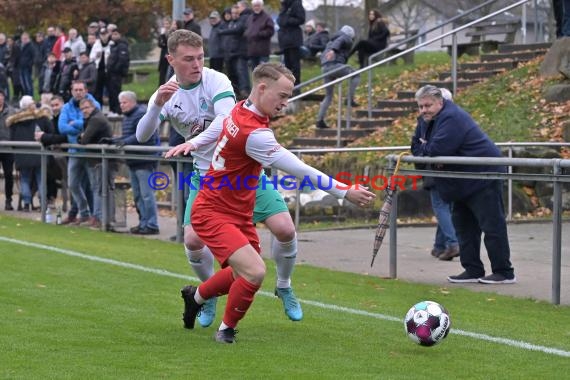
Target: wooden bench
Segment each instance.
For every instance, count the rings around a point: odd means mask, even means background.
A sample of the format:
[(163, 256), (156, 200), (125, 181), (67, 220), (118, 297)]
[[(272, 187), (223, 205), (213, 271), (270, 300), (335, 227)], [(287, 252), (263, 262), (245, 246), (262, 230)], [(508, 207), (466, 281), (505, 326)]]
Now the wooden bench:
[[(486, 52), (494, 51), (498, 49), (499, 44), (514, 43), (517, 31), (520, 26), (520, 20), (512, 21), (499, 21), (487, 21), (476, 24), (467, 30), (464, 36), (471, 37), (471, 41), (465, 42), (457, 43), (457, 53), (458, 57), (464, 54), (475, 55), (479, 55), (481, 51)], [(449, 55), (452, 55), (452, 44), (447, 44), (442, 47), (446, 47)]]

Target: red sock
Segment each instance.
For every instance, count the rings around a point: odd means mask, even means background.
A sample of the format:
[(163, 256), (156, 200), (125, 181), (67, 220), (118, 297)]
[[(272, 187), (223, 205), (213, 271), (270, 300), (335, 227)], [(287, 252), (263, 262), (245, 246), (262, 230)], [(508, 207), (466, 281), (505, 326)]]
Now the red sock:
[(229, 266), (225, 268), (220, 270), (207, 280), (198, 287), (200, 295), (205, 299), (209, 299), (213, 297), (220, 296), (228, 294), (231, 286), (234, 281), (233, 272), (232, 268)]
[(240, 320), (244, 317), (246, 313), (253, 301), (255, 294), (259, 289), (261, 285), (255, 285), (249, 282), (242, 277), (238, 277), (231, 286), (228, 295), (228, 299), (223, 319), (223, 321), (228, 327), (235, 328)]

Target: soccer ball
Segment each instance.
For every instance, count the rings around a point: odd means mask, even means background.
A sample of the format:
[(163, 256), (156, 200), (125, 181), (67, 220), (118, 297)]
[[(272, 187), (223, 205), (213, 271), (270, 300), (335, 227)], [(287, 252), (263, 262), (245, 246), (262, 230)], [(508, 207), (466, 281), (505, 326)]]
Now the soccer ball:
[(416, 343), (423, 346), (432, 346), (441, 342), (449, 333), (451, 325), (451, 321), (448, 311), (441, 305), (432, 301), (422, 301), (410, 308), (404, 319), (404, 325), (407, 336)]

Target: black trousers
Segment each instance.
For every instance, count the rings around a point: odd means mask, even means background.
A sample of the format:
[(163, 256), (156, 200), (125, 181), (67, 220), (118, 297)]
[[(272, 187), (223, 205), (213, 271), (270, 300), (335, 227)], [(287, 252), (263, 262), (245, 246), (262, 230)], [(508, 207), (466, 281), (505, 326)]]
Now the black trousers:
[(14, 159), (14, 155), (11, 153), (0, 153), (0, 160), (2, 165), (2, 169), (4, 174), (5, 190), (5, 194), (6, 202), (11, 202), (13, 194), (13, 179)]

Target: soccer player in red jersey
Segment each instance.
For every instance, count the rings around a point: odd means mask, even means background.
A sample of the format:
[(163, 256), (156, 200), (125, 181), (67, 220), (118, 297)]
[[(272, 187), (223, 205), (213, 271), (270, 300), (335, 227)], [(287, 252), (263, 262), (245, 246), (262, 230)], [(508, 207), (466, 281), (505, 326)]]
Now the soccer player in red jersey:
[[(292, 94), (295, 78), (285, 66), (277, 63), (263, 63), (253, 71), (253, 90), (248, 99), (237, 104), (229, 116), (219, 121), (220, 133), (208, 175), (209, 182), (200, 191), (193, 206), (191, 217), (192, 226), (200, 238), (212, 251), (223, 268), (198, 287), (187, 286), (181, 291), (185, 302), (184, 323), (191, 329), (202, 304), (212, 297), (228, 294), (228, 299), (221, 325), (215, 336), (215, 340), (222, 343), (234, 343), (237, 323), (244, 317), (265, 277), (266, 267), (260, 255), (259, 239), (252, 218), (255, 201), (255, 191), (263, 166), (272, 166), (301, 178), (310, 178), (312, 183), (338, 198), (344, 198), (362, 207), (369, 205), (375, 195), (362, 186), (349, 187), (330, 178), (321, 172), (307, 165), (278, 143), (269, 125), (269, 119), (284, 108)], [(195, 149), (195, 145), (186, 143), (173, 148), (166, 154), (167, 158)], [(319, 180), (324, 177), (333, 183), (325, 189)]]

